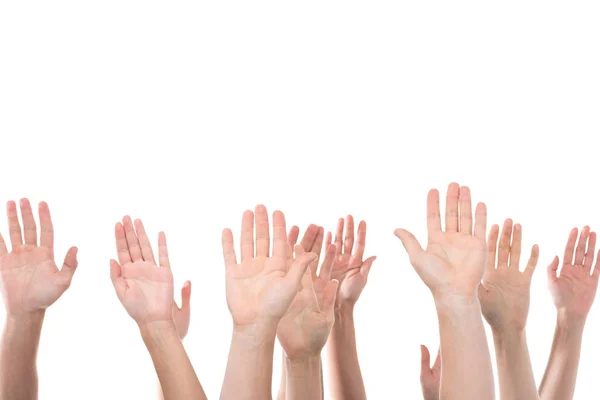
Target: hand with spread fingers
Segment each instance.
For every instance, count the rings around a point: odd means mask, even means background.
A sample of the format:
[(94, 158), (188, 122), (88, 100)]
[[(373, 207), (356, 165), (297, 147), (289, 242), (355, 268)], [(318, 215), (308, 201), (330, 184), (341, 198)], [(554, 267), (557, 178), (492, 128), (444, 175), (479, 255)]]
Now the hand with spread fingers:
[(7, 211), (11, 249), (9, 253), (6, 243), (0, 233), (0, 285), (6, 311), (6, 318), (0, 344), (0, 399), (38, 399), (37, 354), (46, 309), (54, 303), (66, 290), (70, 285), (77, 266), (77, 248), (71, 246), (59, 271), (54, 259), (54, 231), (48, 206), (44, 201), (39, 204), (40, 235), (38, 243), (38, 231), (29, 200), (21, 198), (20, 205), (23, 228), (19, 222), (15, 201), (7, 202)]
[(161, 232), (158, 239), (158, 256), (160, 267), (156, 263), (150, 241), (140, 220), (135, 220), (135, 228), (130, 217), (125, 216), (122, 223), (117, 223), (115, 227), (115, 234), (118, 257), (118, 261), (111, 259), (111, 277), (117, 296), (128, 313), (139, 325), (160, 321), (173, 322), (173, 299), (174, 295), (173, 282), (173, 277), (170, 266), (165, 233)]
[(590, 232), (590, 228), (586, 226), (582, 230), (577, 248), (575, 248), (578, 230), (574, 228), (570, 233), (564, 256), (562, 267), (558, 276), (559, 258), (555, 257), (548, 268), (548, 285), (555, 305), (558, 311), (583, 318), (587, 317), (595, 298), (600, 274), (600, 269), (596, 268), (592, 271), (596, 241), (596, 232)]
[(48, 205), (44, 202), (39, 204), (40, 231), (39, 244), (36, 224), (29, 200), (23, 198), (20, 203), (21, 214), (23, 223), (23, 231), (19, 222), (16, 205), (13, 201), (8, 202), (7, 209), (10, 238), (12, 249), (9, 253), (4, 240), (0, 234), (0, 274), (2, 285), (2, 292), (7, 313), (8, 315), (30, 313), (44, 310), (55, 302), (65, 291), (69, 287), (77, 265), (77, 247), (71, 247), (66, 255), (62, 268), (59, 270), (54, 260), (54, 237), (53, 226)]
[(475, 213), (475, 223), (473, 224), (471, 192), (468, 187), (461, 187), (454, 183), (449, 186), (446, 201), (445, 232), (441, 228), (439, 192), (435, 189), (429, 192), (427, 202), (427, 223), (428, 239), (426, 251), (423, 249), (415, 237), (409, 232), (403, 229), (397, 229), (394, 234), (401, 240), (416, 271), (435, 296), (446, 297), (470, 298), (475, 297), (485, 269), (486, 253), (486, 206), (482, 202), (477, 205)]
[(555, 257), (548, 268), (548, 286), (557, 310), (557, 319), (554, 339), (547, 367), (539, 389), (540, 399), (573, 399), (577, 377), (583, 333), (588, 314), (596, 296), (600, 274), (600, 251), (594, 267), (594, 261), (596, 242), (596, 232), (591, 232), (589, 227), (585, 226), (582, 230), (577, 244), (578, 229), (574, 228), (570, 232), (565, 250), (562, 267), (558, 273), (559, 258)]
[[(344, 304), (355, 304), (366, 285), (370, 270), (377, 256), (371, 256), (364, 260), (363, 259), (366, 241), (366, 224), (363, 220), (359, 223), (355, 242), (354, 221), (352, 216), (348, 215), (345, 222), (342, 217), (338, 221), (335, 237), (335, 243), (337, 251), (337, 256), (332, 269), (331, 278), (340, 281), (338, 297), (336, 302), (338, 307)], [(332, 242), (332, 234), (328, 231), (325, 241), (325, 246), (329, 246)]]
[(443, 374), (440, 386), (440, 396), (445, 399), (476, 400), (495, 398), (495, 389), (491, 362), (477, 291), (484, 273), (486, 258), (486, 206), (480, 202), (476, 208), (474, 225), (469, 187), (461, 187), (456, 183), (451, 183), (448, 188), (446, 199), (446, 229), (442, 231), (439, 202), (439, 193), (436, 189), (429, 192), (427, 200), (427, 220), (428, 242), (425, 251), (413, 235), (404, 229), (397, 229), (394, 233), (401, 241), (415, 270), (432, 293), (435, 301), (439, 324)]
[[(297, 293), (286, 313), (280, 321), (277, 330), (277, 336), (289, 360), (310, 358), (319, 356), (322, 349), (327, 341), (334, 319), (334, 306), (338, 282), (330, 279), (332, 266), (335, 256), (335, 245), (331, 245), (328, 249), (319, 275), (314, 282), (310, 274), (306, 273), (301, 282), (301, 289)], [(301, 245), (297, 245), (294, 250), (296, 257), (306, 253)], [(315, 282), (318, 278), (319, 283)]]
[(533, 245), (529, 260), (523, 271), (520, 270), (520, 263), (522, 235), (522, 229), (520, 224), (513, 225), (512, 219), (507, 219), (504, 223), (498, 244), (499, 228), (497, 224), (492, 227), (488, 239), (488, 252), (487, 265), (482, 283), (479, 288), (479, 297), (483, 314), (492, 329), (498, 370), (500, 393), (501, 399), (538, 399), (538, 394), (529, 354), (525, 330), (529, 308), (531, 280), (539, 257), (539, 249), (537, 245)]
[(298, 254), (289, 262), (289, 247), (284, 214), (278, 210), (273, 213), (273, 240), (271, 240), (267, 210), (264, 206), (260, 205), (255, 208), (255, 213), (246, 210), (242, 218), (241, 247), (241, 262), (238, 264), (235, 252), (232, 232), (228, 229), (224, 230), (222, 238), (223, 252), (226, 268), (226, 296), (234, 327), (229, 359), (221, 394), (222, 399), (242, 399), (271, 398), (271, 380), (274, 343), (278, 325), (301, 288), (301, 281), (310, 264), (318, 258), (315, 253)]
[[(354, 320), (354, 307), (366, 284), (371, 267), (376, 258), (375, 255), (363, 260), (366, 242), (366, 222), (360, 221), (355, 237), (354, 218), (350, 215), (345, 219), (339, 218), (335, 236), (335, 242), (337, 254), (332, 267), (331, 278), (340, 281), (336, 300), (335, 319), (327, 348), (329, 376), (330, 397), (352, 400), (361, 400), (366, 399), (366, 392), (359, 363), (356, 341), (356, 334)], [(328, 233), (325, 240), (325, 245), (328, 249), (332, 241), (332, 234)]]
[(498, 244), (499, 229), (498, 225), (494, 225), (491, 229), (488, 241), (488, 250), (487, 267), (485, 271), (483, 281), (479, 288), (479, 297), (483, 315), (494, 331), (500, 332), (509, 329), (522, 332), (525, 328), (529, 308), (531, 279), (539, 258), (539, 249), (537, 245), (533, 245), (529, 260), (524, 270), (520, 272), (520, 264), (522, 229), (520, 224), (515, 224), (513, 230), (513, 220), (507, 219), (504, 224)]
[(174, 303), (173, 277), (170, 264), (165, 234), (161, 231), (158, 236), (158, 262), (157, 264), (151, 244), (141, 220), (135, 220), (134, 224), (129, 216), (124, 216), (122, 223), (115, 224), (115, 236), (118, 259), (110, 261), (110, 276), (118, 298), (128, 313), (137, 323), (142, 337), (152, 359), (158, 376), (163, 398), (167, 400), (182, 400), (191, 398), (206, 399), (206, 396), (182, 344), (181, 337), (186, 334), (189, 323), (189, 293), (189, 285), (184, 286), (182, 293), (184, 310), (179, 317), (179, 327), (174, 318), (179, 311)]
[(421, 370), (420, 379), (424, 400), (439, 400), (440, 398), (441, 359), (440, 354), (439, 349), (433, 366), (430, 366), (431, 360), (430, 352), (426, 346), (421, 345)]

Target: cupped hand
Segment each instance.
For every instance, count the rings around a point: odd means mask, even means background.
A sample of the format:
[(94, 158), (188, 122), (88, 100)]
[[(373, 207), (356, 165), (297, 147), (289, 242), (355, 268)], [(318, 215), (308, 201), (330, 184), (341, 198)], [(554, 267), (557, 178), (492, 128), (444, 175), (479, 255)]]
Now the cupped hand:
[(421, 370), (420, 379), (424, 400), (439, 400), (440, 396), (441, 362), (440, 351), (438, 350), (435, 362), (431, 367), (430, 353), (427, 347), (421, 344)]
[[(301, 286), (301, 280), (310, 263), (317, 259), (314, 253), (306, 253), (296, 258), (288, 271), (287, 264), (288, 246), (285, 218), (282, 212), (276, 210), (273, 214), (273, 229), (272, 252), (267, 209), (260, 204), (255, 210), (255, 214), (251, 211), (246, 211), (242, 218), (241, 247), (241, 263), (237, 263), (232, 232), (228, 229), (224, 229), (222, 238), (223, 254), (226, 267), (226, 292), (227, 302), (235, 327), (239, 329), (265, 324), (275, 327), (286, 312)], [(256, 222), (256, 236), (254, 232), (254, 223)]]
[[(352, 216), (348, 215), (346, 219), (346, 227), (343, 218), (339, 218), (335, 236), (336, 257), (332, 267), (331, 278), (339, 281), (339, 285), (338, 294), (336, 300), (336, 307), (340, 307), (346, 304), (353, 305), (357, 302), (367, 282), (370, 270), (377, 256), (372, 256), (363, 260), (366, 242), (366, 224), (363, 220), (359, 223), (355, 242), (354, 221)], [(332, 244), (332, 234), (328, 231), (325, 241), (325, 246), (328, 247)]]
[(488, 240), (488, 251), (487, 264), (482, 283), (479, 288), (479, 297), (483, 315), (494, 331), (503, 331), (508, 328), (524, 331), (529, 310), (531, 281), (539, 256), (539, 249), (537, 245), (532, 246), (530, 258), (524, 270), (520, 272), (520, 264), (522, 233), (522, 229), (520, 224), (513, 225), (512, 219), (507, 219), (504, 223), (499, 243), (498, 244), (499, 229), (498, 225), (492, 226)]
[(118, 255), (118, 261), (111, 259), (110, 268), (110, 275), (118, 298), (130, 316), (140, 325), (162, 321), (173, 322), (173, 299), (174, 293), (172, 272), (170, 267), (165, 232), (160, 232), (158, 238), (158, 264), (156, 263), (151, 245), (141, 220), (135, 220), (135, 229), (130, 217), (125, 216), (122, 223), (117, 223), (115, 227), (115, 236)]
[(55, 302), (65, 291), (69, 287), (78, 263), (76, 258), (77, 248), (71, 246), (66, 255), (62, 268), (59, 270), (54, 260), (54, 232), (48, 205), (44, 202), (39, 203), (40, 234), (38, 246), (37, 228), (30, 203), (27, 199), (20, 199), (21, 216), (23, 223), (23, 232), (19, 222), (16, 205), (12, 200), (7, 203), (7, 210), (11, 247), (11, 252), (8, 251), (5, 241), (0, 234), (0, 267), (1, 287), (7, 314), (16, 314), (29, 313), (44, 310)]
[[(326, 255), (320, 270), (319, 276), (313, 279), (309, 270), (305, 273), (301, 282), (301, 288), (296, 295), (286, 313), (280, 321), (277, 330), (277, 336), (288, 359), (303, 359), (319, 355), (327, 340), (335, 319), (334, 314), (334, 307), (338, 284), (337, 280), (331, 280), (331, 270), (336, 254), (336, 245), (330, 245), (327, 250)], [(305, 252), (303, 247), (299, 245), (294, 248), (295, 257), (302, 256)]]
[(596, 232), (590, 232), (590, 227), (585, 226), (582, 231), (576, 248), (578, 229), (574, 228), (570, 233), (566, 247), (562, 267), (558, 276), (559, 258), (556, 256), (548, 268), (548, 283), (550, 292), (557, 310), (579, 318), (586, 318), (594, 301), (600, 275), (600, 252), (592, 273), (592, 265), (594, 260), (596, 241)]
[(460, 187), (455, 182), (449, 185), (446, 199), (445, 232), (441, 228), (441, 223), (439, 199), (439, 192), (434, 189), (429, 192), (427, 202), (427, 219), (428, 241), (426, 250), (423, 249), (413, 234), (403, 229), (397, 229), (394, 233), (401, 241), (409, 256), (411, 263), (420, 277), (433, 293), (434, 297), (447, 297), (459, 299), (474, 299), (477, 295), (477, 289), (481, 281), (485, 269), (486, 253), (486, 209), (485, 204), (479, 203), (476, 208), (474, 225), (473, 220), (470, 189), (466, 187)]

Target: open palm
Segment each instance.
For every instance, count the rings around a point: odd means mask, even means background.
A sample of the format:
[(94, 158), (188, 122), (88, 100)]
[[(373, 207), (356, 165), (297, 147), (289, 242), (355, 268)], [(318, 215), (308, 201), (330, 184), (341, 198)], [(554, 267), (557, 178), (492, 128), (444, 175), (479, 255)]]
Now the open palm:
[[(366, 223), (362, 220), (358, 226), (356, 242), (354, 238), (354, 221), (352, 216), (348, 215), (346, 219), (345, 234), (344, 233), (344, 218), (339, 218), (335, 236), (335, 243), (337, 251), (336, 257), (331, 272), (331, 278), (340, 281), (336, 303), (339, 306), (346, 303), (355, 304), (367, 283), (370, 270), (376, 258), (377, 257), (373, 256), (363, 260), (366, 242)], [(332, 235), (328, 232), (325, 243), (328, 248), (332, 241)]]
[(494, 331), (498, 331), (508, 327), (513, 327), (520, 331), (524, 331), (529, 310), (531, 281), (539, 256), (539, 249), (537, 245), (532, 247), (531, 255), (524, 271), (520, 271), (519, 266), (521, 251), (522, 229), (519, 224), (513, 225), (512, 219), (507, 219), (504, 224), (499, 244), (499, 225), (492, 226), (488, 240), (488, 253), (487, 264), (482, 283), (479, 288), (479, 297), (483, 315)]
[[(232, 232), (228, 229), (223, 230), (223, 253), (226, 267), (226, 289), (227, 303), (235, 325), (246, 326), (261, 322), (277, 322), (284, 315), (299, 289), (301, 279), (309, 264), (316, 259), (316, 254), (308, 253), (296, 258), (288, 272), (287, 264), (288, 242), (284, 215), (279, 211), (273, 212), (273, 239), (272, 254), (270, 254), (271, 243), (267, 210), (264, 206), (260, 205), (255, 208), (255, 214), (247, 210), (242, 217), (241, 250), (241, 263), (237, 264)], [(256, 214), (256, 245), (254, 238), (254, 228)]]
[[(301, 283), (303, 287), (299, 290), (286, 313), (280, 321), (277, 330), (277, 336), (288, 359), (301, 358), (318, 355), (326, 343), (335, 319), (334, 314), (335, 299), (338, 287), (338, 282), (330, 279), (331, 275), (331, 269), (336, 253), (335, 246), (331, 244), (328, 248), (319, 276), (313, 279), (312, 274), (308, 272), (304, 274)], [(302, 246), (295, 246), (295, 257), (301, 256), (305, 251)]]
[(123, 217), (123, 223), (117, 223), (115, 227), (115, 236), (118, 254), (118, 262), (111, 259), (111, 277), (117, 296), (128, 313), (138, 324), (142, 324), (159, 321), (173, 321), (173, 278), (169, 261), (165, 235), (162, 231), (159, 235), (158, 247), (160, 268), (156, 263), (150, 242), (140, 220), (135, 220), (135, 230), (130, 217)]
[(485, 238), (486, 222), (486, 207), (482, 202), (476, 206), (474, 230), (473, 223), (470, 190), (466, 187), (459, 188), (458, 184), (452, 183), (448, 189), (446, 204), (446, 222), (445, 231), (441, 231), (441, 222), (439, 202), (439, 191), (431, 190), (428, 195), (427, 205), (428, 225), (428, 244), (426, 250), (421, 247), (414, 235), (403, 229), (396, 229), (395, 234), (401, 240), (417, 273), (433, 293), (466, 296), (474, 296), (483, 275), (486, 257), (486, 242)]
[(39, 206), (39, 212), (41, 229), (40, 242), (38, 247), (36, 223), (28, 199), (21, 199), (20, 205), (24, 231), (23, 236), (17, 213), (16, 205), (13, 201), (7, 203), (7, 210), (12, 251), (9, 253), (3, 239), (0, 234), (0, 275), (5, 306), (8, 313), (32, 312), (45, 309), (54, 303), (65, 291), (69, 287), (77, 265), (76, 255), (78, 250), (73, 246), (67, 253), (62, 269), (58, 269), (54, 260), (53, 243), (53, 229), (49, 209), (46, 203), (42, 202)]
[(592, 266), (595, 254), (596, 238), (596, 232), (590, 232), (589, 226), (582, 229), (577, 248), (575, 249), (578, 231), (576, 227), (570, 233), (566, 248), (562, 267), (559, 275), (557, 276), (559, 261), (558, 257), (554, 258), (548, 269), (548, 286), (554, 302), (558, 310), (582, 317), (586, 317), (592, 306), (596, 294), (600, 272), (598, 259), (592, 273)]

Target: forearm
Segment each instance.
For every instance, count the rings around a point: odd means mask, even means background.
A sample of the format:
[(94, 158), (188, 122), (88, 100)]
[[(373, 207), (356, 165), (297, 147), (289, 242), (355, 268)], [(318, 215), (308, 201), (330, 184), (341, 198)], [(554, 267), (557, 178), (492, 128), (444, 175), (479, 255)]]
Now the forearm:
[(493, 335), (496, 354), (496, 359), (499, 379), (500, 397), (503, 400), (535, 400), (539, 399), (532, 368), (527, 344), (525, 331), (520, 331), (507, 329), (500, 332), (494, 330)]
[(449, 301), (436, 299), (436, 305), (439, 323), (441, 351), (442, 357), (442, 374), (440, 392), (440, 400), (470, 400), (495, 399), (494, 381), (490, 356), (480, 309), (479, 301), (475, 297), (471, 299), (458, 301), (453, 300)]
[(554, 338), (548, 364), (539, 389), (540, 396), (541, 400), (560, 399), (568, 400), (573, 398), (575, 389), (578, 367), (579, 363), (585, 318), (566, 315), (559, 312), (557, 317), (557, 321)]
[(36, 361), (44, 315), (44, 310), (34, 313), (22, 314), (18, 316), (7, 315), (0, 346), (0, 400), (34, 400), (38, 398), (38, 380), (36, 366)]
[(281, 374), (281, 378), (279, 391), (277, 396), (277, 400), (285, 400), (286, 398), (286, 384), (287, 386), (286, 375), (287, 371), (286, 370), (286, 356), (284, 351), (282, 351), (282, 359)]
[(164, 321), (164, 323), (154, 323), (140, 327), (140, 332), (153, 361), (162, 390), (162, 394), (165, 400), (207, 399), (177, 332), (174, 325)]
[(268, 327), (255, 327), (242, 330), (234, 329), (226, 371), (220, 398), (224, 400), (265, 399), (272, 399), (272, 375), (274, 344), (276, 333), (276, 325)]
[(286, 360), (286, 379), (287, 383), (286, 392), (286, 399), (291, 400), (315, 400), (322, 399), (321, 363), (320, 356), (316, 356), (305, 360)]
[(357, 351), (353, 311), (353, 306), (343, 306), (336, 311), (335, 322), (331, 331), (327, 348), (330, 381), (328, 382), (331, 389), (331, 395), (333, 399), (356, 400), (362, 400), (366, 399), (366, 393), (361, 373)]

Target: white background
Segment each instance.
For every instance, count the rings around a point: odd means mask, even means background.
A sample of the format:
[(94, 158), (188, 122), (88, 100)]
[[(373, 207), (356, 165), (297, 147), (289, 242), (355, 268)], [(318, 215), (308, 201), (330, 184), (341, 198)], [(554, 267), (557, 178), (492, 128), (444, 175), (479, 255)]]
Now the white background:
[[(290, 224), (318, 223), (332, 230), (338, 217), (349, 213), (368, 222), (367, 254), (379, 256), (356, 310), (359, 353), (368, 394), (371, 399), (419, 398), (419, 343), (437, 349), (437, 323), (430, 294), (414, 272), (392, 231), (403, 226), (425, 239), (425, 201), (428, 188), (444, 190), (451, 180), (471, 187), (475, 200), (488, 203), (490, 225), (511, 217), (524, 226), (524, 246), (541, 245), (540, 265), (534, 277), (527, 333), (536, 379), (541, 381), (553, 334), (556, 312), (547, 291), (545, 268), (555, 254), (562, 255), (570, 228), (587, 224), (599, 230), (597, 172), (599, 151), (593, 144), (600, 127), (600, 53), (598, 49), (600, 10), (597, 2), (509, 1), (493, 4), (478, 2), (212, 2), (54, 1), (50, 2), (3, 2), (0, 6), (0, 201), (26, 197), (49, 202), (55, 225), (58, 263), (71, 244), (80, 247), (80, 265), (70, 289), (47, 313), (38, 360), (41, 399), (143, 399), (155, 396), (155, 373), (135, 325), (118, 302), (109, 279), (109, 258), (114, 257), (113, 225), (124, 214), (142, 218), (154, 239), (159, 230), (166, 230), (177, 287), (189, 278), (193, 282), (191, 330), (185, 344), (209, 398), (218, 398), (228, 352), (231, 324), (225, 301), (220, 235), (223, 227), (233, 227), (237, 239), (242, 212), (258, 203), (284, 211)], [(596, 386), (600, 307), (594, 306), (586, 328), (576, 398), (591, 399)], [(279, 383), (279, 356), (276, 352), (274, 387)]]

